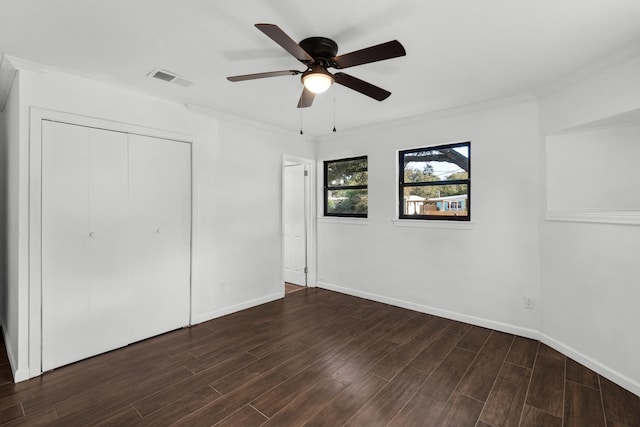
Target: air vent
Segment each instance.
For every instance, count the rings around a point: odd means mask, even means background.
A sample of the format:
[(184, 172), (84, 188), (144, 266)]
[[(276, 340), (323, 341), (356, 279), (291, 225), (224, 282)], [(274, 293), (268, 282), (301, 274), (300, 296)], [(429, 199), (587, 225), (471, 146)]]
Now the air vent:
[(160, 80), (178, 85), (184, 87), (188, 87), (194, 84), (193, 82), (186, 79), (176, 74), (166, 70), (159, 69), (155, 69), (147, 75), (150, 77), (155, 78)]
[(190, 81), (180, 77), (175, 77), (171, 82), (178, 85), (185, 87), (188, 87), (192, 85), (194, 83)]

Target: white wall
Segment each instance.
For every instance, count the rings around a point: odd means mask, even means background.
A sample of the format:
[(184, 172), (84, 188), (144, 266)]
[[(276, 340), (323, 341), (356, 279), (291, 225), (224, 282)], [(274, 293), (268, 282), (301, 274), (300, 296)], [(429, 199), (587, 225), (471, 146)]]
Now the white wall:
[(209, 182), (201, 184), (210, 191), (211, 203), (211, 216), (206, 219), (216, 225), (216, 242), (208, 259), (210, 272), (209, 277), (215, 278), (211, 285), (203, 288), (200, 297), (205, 308), (199, 310), (199, 320), (205, 320), (246, 307), (246, 301), (260, 302), (267, 295), (274, 296), (281, 295), (283, 287), (282, 248), (282, 155), (288, 154), (315, 159), (315, 145), (299, 135), (265, 131), (261, 129), (248, 127), (241, 123), (219, 122), (219, 140), (224, 142), (215, 146), (211, 163), (214, 167)]
[[(318, 219), (318, 262), (320, 286), (527, 336), (537, 337), (540, 325), (539, 292), (538, 200), (540, 195), (537, 105), (532, 98), (523, 97), (479, 106), (472, 109), (423, 116), (349, 133), (338, 133), (322, 139), (318, 145), (318, 162), (362, 155), (368, 155), (369, 193), (368, 220), (342, 220)], [(420, 228), (409, 225), (434, 225), (412, 220), (392, 222), (397, 216), (398, 150), (448, 143), (471, 140), (471, 222), (469, 226), (446, 222), (439, 227)], [(536, 306), (533, 310), (524, 308), (524, 296), (532, 297)], [(322, 195), (317, 210), (322, 211)]]
[(539, 95), (540, 101), (540, 115), (542, 132), (547, 135), (612, 116), (638, 108), (638, 93), (640, 89), (640, 80), (637, 76), (637, 71), (640, 66), (640, 48), (638, 47), (627, 52), (623, 52), (605, 62), (600, 63), (560, 82)]
[(547, 209), (553, 211), (640, 211), (640, 171), (637, 166), (640, 155), (640, 125), (620, 126), (576, 131), (548, 136), (546, 140)]
[[(640, 228), (636, 225), (598, 224), (575, 222), (543, 221), (541, 225), (541, 292), (543, 300), (542, 323), (543, 339), (570, 356), (640, 395), (640, 341), (637, 337), (637, 327), (640, 323), (640, 312), (637, 307), (640, 296), (637, 274), (640, 251)], [(640, 56), (621, 60), (583, 75), (544, 95), (539, 103), (542, 135), (540, 146), (544, 151), (545, 137), (560, 131), (640, 108)], [(604, 192), (608, 189), (595, 186), (594, 192)], [(638, 192), (637, 186), (629, 186), (628, 191)], [(630, 153), (637, 149), (638, 140), (635, 147), (630, 147)], [(555, 181), (549, 180), (547, 185), (555, 185)]]
[[(315, 146), (310, 140), (295, 133), (287, 133), (222, 116), (217, 118), (191, 111), (183, 105), (140, 94), (129, 90), (50, 70), (45, 72), (20, 65), (20, 60), (13, 59), (19, 69), (20, 91), (18, 108), (6, 108), (19, 116), (19, 132), (12, 137), (20, 151), (19, 169), (16, 175), (20, 182), (10, 182), (11, 193), (19, 196), (19, 209), (15, 209), (20, 225), (10, 224), (9, 233), (16, 233), (19, 247), (17, 265), (19, 272), (28, 273), (28, 237), (29, 144), (30, 108), (48, 109), (185, 134), (193, 141), (193, 268), (192, 273), (193, 321), (198, 322), (279, 297), (283, 295), (281, 246), (281, 171), (283, 154), (315, 158)], [(29, 282), (26, 274), (11, 282), (8, 288), (11, 310), (17, 310), (18, 316), (11, 311), (6, 322), (11, 349), (17, 360), (13, 368), (16, 380), (26, 379), (29, 371), (29, 351), (36, 351), (37, 342), (29, 342)]]
[(13, 80), (3, 115), (2, 137), (3, 149), (2, 171), (3, 193), (3, 224), (5, 228), (3, 233), (2, 274), (2, 325), (5, 336), (9, 361), (14, 371), (19, 368), (18, 351), (20, 331), (26, 330), (26, 324), (21, 327), (19, 320), (19, 282), (21, 278), (19, 274), (20, 233), (24, 230), (19, 222), (19, 206), (20, 196), (18, 191), (20, 176), (20, 160), (21, 152), (19, 142), (19, 106), (20, 80), (17, 75)]
[(7, 307), (5, 295), (6, 287), (6, 257), (7, 253), (6, 230), (6, 211), (7, 203), (6, 196), (7, 174), (7, 151), (6, 140), (7, 142), (5, 117), (4, 110), (0, 109), (0, 329), (4, 324), (4, 320)]

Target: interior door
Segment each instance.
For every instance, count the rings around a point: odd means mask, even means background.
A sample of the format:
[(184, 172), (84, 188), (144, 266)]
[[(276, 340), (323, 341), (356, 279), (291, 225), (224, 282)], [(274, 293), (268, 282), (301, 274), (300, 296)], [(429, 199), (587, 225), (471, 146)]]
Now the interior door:
[(286, 165), (284, 170), (284, 278), (286, 282), (304, 286), (306, 285), (306, 235), (305, 184), (305, 168), (303, 164), (297, 164), (295, 165)]
[(135, 341), (189, 325), (190, 312), (191, 214), (191, 145), (186, 143), (130, 134), (129, 157), (129, 244), (131, 304), (131, 341)]
[(127, 202), (127, 138), (126, 134), (43, 120), (42, 160), (42, 370), (49, 370), (126, 344), (127, 310), (125, 305), (127, 298), (126, 218)]

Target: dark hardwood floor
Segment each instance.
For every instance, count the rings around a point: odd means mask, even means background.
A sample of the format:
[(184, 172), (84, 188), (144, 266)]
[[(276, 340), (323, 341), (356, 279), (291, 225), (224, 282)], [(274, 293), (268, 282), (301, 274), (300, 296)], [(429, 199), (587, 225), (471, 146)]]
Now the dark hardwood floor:
[(183, 426), (387, 426), (573, 426), (640, 427), (640, 398), (545, 345), (532, 340), (311, 287), (289, 294), (283, 299), (142, 342), (52, 371), (29, 381), (12, 385), (6, 360), (0, 361), (0, 425), (53, 426), (101, 425), (106, 426), (178, 425)]
[(305, 287), (303, 286), (298, 285), (286, 282), (285, 283), (285, 294), (287, 294), (301, 290), (305, 289)]

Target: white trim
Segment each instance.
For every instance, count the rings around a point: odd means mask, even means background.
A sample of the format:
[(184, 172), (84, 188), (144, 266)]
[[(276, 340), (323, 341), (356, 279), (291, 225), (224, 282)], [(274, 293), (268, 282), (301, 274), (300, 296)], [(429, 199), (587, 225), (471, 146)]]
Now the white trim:
[(546, 344), (574, 360), (595, 372), (607, 378), (613, 382), (630, 391), (639, 396), (640, 396), (640, 383), (628, 377), (596, 360), (593, 359), (573, 348), (541, 332), (540, 337), (540, 341)]
[[(433, 120), (478, 112), (483, 112), (489, 109), (498, 108), (530, 102), (537, 102), (537, 98), (532, 93), (525, 93), (519, 95), (491, 100), (482, 101), (454, 107), (420, 113), (414, 115), (394, 118), (386, 121), (365, 124), (339, 131), (341, 136), (347, 136), (351, 134), (359, 134), (363, 129), (372, 130), (382, 130), (392, 128), (399, 126), (407, 126)], [(316, 141), (321, 142), (330, 140), (334, 137), (334, 133), (316, 136)]]
[(466, 230), (473, 230), (475, 222), (465, 221), (427, 220), (417, 219), (416, 220), (406, 219), (392, 219), (392, 224), (396, 227), (429, 228), (434, 229)]
[(559, 92), (576, 83), (584, 80), (595, 75), (608, 68), (625, 62), (636, 57), (640, 56), (640, 42), (627, 48), (621, 50), (577, 71), (567, 75), (536, 91), (534, 94), (537, 98), (544, 98)]
[(640, 211), (546, 211), (544, 220), (551, 221), (569, 222), (592, 223), (627, 225), (640, 225)]
[(351, 225), (369, 225), (369, 218), (347, 217), (329, 217), (321, 216), (317, 218), (318, 223), (336, 224)]
[(451, 311), (407, 301), (388, 297), (341, 286), (325, 282), (319, 281), (317, 287), (341, 293), (371, 300), (403, 308), (475, 325), (525, 337), (537, 340), (540, 340), (540, 332), (534, 329), (522, 327), (510, 324)]
[(590, 369), (605, 377), (624, 388), (640, 396), (640, 383), (628, 377), (598, 361), (591, 358), (571, 347), (537, 330), (501, 322), (428, 306), (375, 294), (324, 282), (318, 281), (318, 287), (349, 295), (367, 299), (445, 318), (475, 325), (540, 341), (546, 344)]
[(3, 54), (0, 58), (0, 112), (4, 111), (8, 99), (10, 94), (14, 78), (16, 74), (16, 69), (11, 62), (9, 57)]
[(246, 309), (277, 300), (284, 297), (284, 286), (282, 291), (252, 300), (245, 301), (240, 303), (207, 313), (199, 314), (196, 320), (196, 323), (201, 323)]
[[(39, 73), (45, 73), (54, 72), (57, 70), (51, 66), (47, 66), (18, 57), (9, 55), (4, 55), (8, 63), (16, 70), (27, 70)], [(72, 74), (72, 75), (80, 76), (80, 74)], [(67, 74), (71, 74), (70, 72), (67, 72)], [(84, 78), (88, 78), (85, 75)]]
[(29, 379), (28, 371), (21, 369), (17, 369), (18, 364), (10, 340), (7, 339), (7, 335), (4, 324), (2, 324), (1, 327), (2, 336), (5, 346), (7, 357), (11, 370), (13, 377), (15, 383)]
[(284, 168), (289, 164), (304, 164), (307, 175), (305, 181), (306, 231), (307, 267), (307, 287), (315, 287), (317, 280), (317, 228), (315, 220), (316, 216), (317, 197), (316, 192), (316, 160), (291, 155), (283, 154), (282, 159), (282, 182), (281, 195), (282, 231), (281, 235), (282, 249), (282, 284), (284, 293), (284, 226), (284, 193), (285, 189)]
[(154, 128), (138, 125), (132, 123), (113, 120), (106, 118), (101, 118), (75, 113), (56, 110), (34, 106), (30, 106), (30, 118), (39, 118), (38, 122), (42, 120), (48, 120), (95, 128), (111, 130), (127, 133), (164, 139), (168, 139), (180, 142), (191, 143), (197, 138), (192, 135), (161, 128)]
[[(589, 132), (630, 127), (636, 127), (640, 126), (640, 122), (633, 122), (608, 124), (604, 123), (607, 119), (611, 119), (621, 115), (621, 114), (615, 115), (600, 119), (566, 129), (556, 131), (547, 135), (549, 137), (568, 135), (579, 133), (585, 133)], [(640, 109), (629, 110), (632, 111), (636, 111)]]
[[(177, 141), (191, 144), (193, 156), (193, 143), (197, 140), (194, 136), (178, 132), (141, 126), (129, 123), (116, 121), (32, 106), (29, 109), (29, 230), (28, 234), (29, 246), (29, 282), (28, 295), (29, 317), (28, 352), (28, 379), (42, 374), (42, 348), (41, 344), (42, 330), (42, 306), (41, 247), (42, 231), (41, 227), (42, 213), (41, 197), (42, 193), (42, 121), (47, 120), (116, 131)], [(195, 193), (193, 187), (193, 163), (191, 169), (192, 178), (191, 213), (191, 248), (193, 249), (194, 226), (196, 219), (193, 212), (197, 212)], [(193, 324), (193, 307), (195, 306), (193, 288), (194, 284), (190, 283), (190, 323)], [(192, 251), (191, 256), (191, 282), (193, 269), (194, 257)], [(16, 382), (18, 376), (16, 372)]]
[[(249, 126), (257, 129), (280, 133), (281, 134), (291, 135), (293, 133), (290, 129), (281, 127), (264, 122), (249, 119), (229, 113), (194, 104), (186, 103), (185, 106), (189, 111), (217, 119), (223, 120), (244, 126)], [(315, 137), (304, 134), (299, 137), (310, 142), (315, 142)]]

